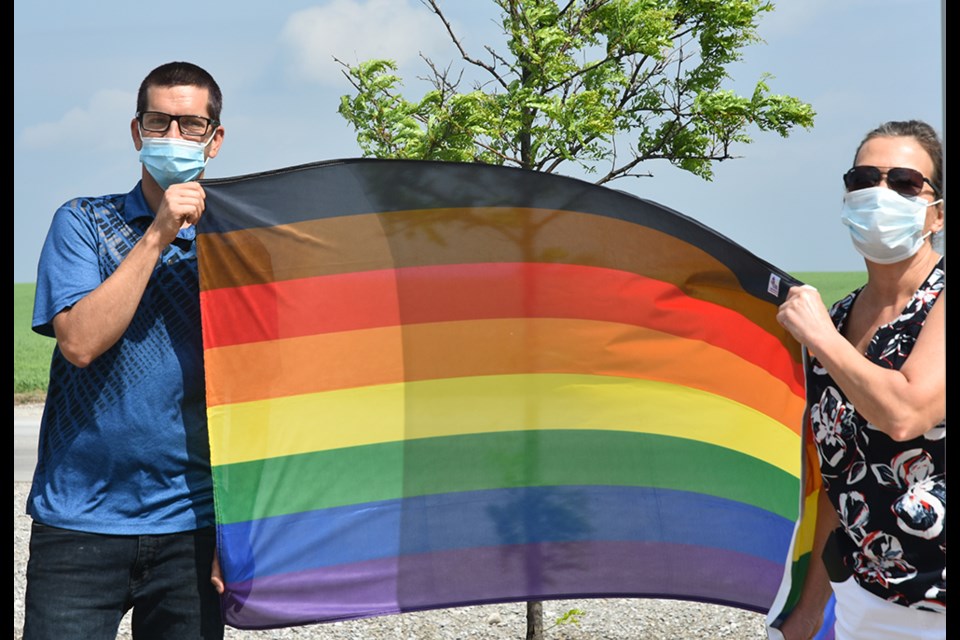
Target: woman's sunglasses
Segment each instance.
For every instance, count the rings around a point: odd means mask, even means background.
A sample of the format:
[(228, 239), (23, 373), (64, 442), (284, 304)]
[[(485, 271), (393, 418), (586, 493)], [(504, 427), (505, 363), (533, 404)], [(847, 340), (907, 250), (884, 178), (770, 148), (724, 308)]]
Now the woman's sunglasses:
[(939, 196), (939, 192), (932, 182), (915, 169), (900, 167), (889, 168), (885, 170), (875, 166), (862, 165), (853, 167), (844, 174), (843, 178), (847, 191), (854, 191), (878, 186), (885, 175), (887, 186), (892, 190), (904, 196), (911, 197), (919, 195), (926, 184), (930, 185), (936, 195)]

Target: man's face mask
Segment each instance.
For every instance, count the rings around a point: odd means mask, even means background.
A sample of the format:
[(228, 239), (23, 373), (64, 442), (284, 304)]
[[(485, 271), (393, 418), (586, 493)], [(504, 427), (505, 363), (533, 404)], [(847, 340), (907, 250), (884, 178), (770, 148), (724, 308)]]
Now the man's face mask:
[(159, 137), (143, 137), (140, 155), (140, 160), (154, 180), (165, 190), (171, 185), (187, 182), (195, 179), (203, 172), (206, 162), (205, 150), (212, 140), (212, 136), (204, 143), (177, 138)]

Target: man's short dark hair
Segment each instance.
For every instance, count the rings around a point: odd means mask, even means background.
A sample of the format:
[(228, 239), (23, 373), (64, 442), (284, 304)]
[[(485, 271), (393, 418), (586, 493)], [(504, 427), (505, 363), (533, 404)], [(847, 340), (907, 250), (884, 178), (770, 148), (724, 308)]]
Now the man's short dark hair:
[(208, 117), (213, 120), (219, 122), (222, 108), (222, 93), (212, 75), (202, 68), (189, 62), (169, 62), (158, 67), (151, 71), (142, 82), (139, 89), (137, 101), (137, 112), (142, 113), (148, 109), (148, 88), (155, 87), (193, 86), (208, 90)]

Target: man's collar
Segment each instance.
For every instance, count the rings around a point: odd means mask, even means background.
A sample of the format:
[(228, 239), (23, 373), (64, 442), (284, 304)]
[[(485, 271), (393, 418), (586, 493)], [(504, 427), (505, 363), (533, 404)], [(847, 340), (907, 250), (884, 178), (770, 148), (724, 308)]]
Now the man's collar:
[(142, 181), (138, 181), (137, 185), (126, 195), (123, 216), (125, 222), (130, 223), (139, 218), (154, 218), (154, 213), (148, 205), (144, 196), (142, 188)]
[[(147, 203), (143, 193), (142, 180), (126, 195), (124, 208), (122, 214), (124, 219), (128, 224), (138, 219), (145, 218), (152, 220), (155, 216), (155, 214)], [(188, 227), (179, 230), (174, 244), (185, 251), (196, 238), (196, 227), (192, 225)]]

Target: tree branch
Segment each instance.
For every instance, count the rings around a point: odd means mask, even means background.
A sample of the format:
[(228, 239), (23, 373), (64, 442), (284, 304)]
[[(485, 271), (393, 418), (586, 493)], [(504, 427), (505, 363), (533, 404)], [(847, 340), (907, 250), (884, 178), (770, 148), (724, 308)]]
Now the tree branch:
[(479, 68), (486, 70), (504, 89), (508, 89), (508, 83), (500, 76), (495, 67), (474, 58), (469, 55), (453, 30), (452, 26), (435, 0), (421, 0), (442, 22), (450, 38), (460, 53), (462, 59), (468, 63)]

